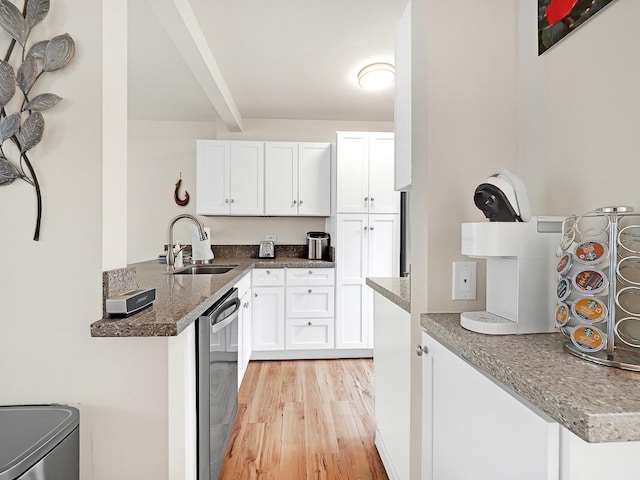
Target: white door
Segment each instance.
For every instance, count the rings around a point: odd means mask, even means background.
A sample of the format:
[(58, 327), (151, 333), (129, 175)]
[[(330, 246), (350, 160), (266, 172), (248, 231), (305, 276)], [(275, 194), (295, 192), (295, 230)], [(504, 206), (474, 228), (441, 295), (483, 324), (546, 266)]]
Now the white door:
[(229, 189), (229, 167), (230, 145), (228, 141), (198, 140), (197, 145), (196, 186), (196, 213), (203, 215), (225, 215), (229, 213), (228, 193)]
[(252, 312), (252, 350), (257, 351), (284, 350), (285, 345), (284, 336), (285, 302), (284, 291), (284, 287), (253, 287)]
[(369, 172), (369, 134), (360, 132), (337, 132), (337, 167), (337, 213), (367, 213), (369, 206)]
[(264, 142), (230, 142), (230, 214), (235, 215), (264, 215)]
[(393, 133), (370, 133), (369, 158), (369, 213), (400, 213), (400, 194), (394, 190), (394, 137)]
[(298, 187), (297, 181), (298, 173), (298, 143), (284, 142), (266, 142), (265, 147), (265, 215), (272, 216), (283, 216), (297, 215), (298, 211), (297, 207)]
[(299, 147), (297, 181), (298, 179), (298, 214), (312, 216), (329, 216), (331, 200), (331, 146), (327, 143), (300, 143)]
[(429, 351), (424, 355), (431, 358), (423, 366), (423, 402), (426, 401), (423, 412), (423, 429), (432, 434), (425, 444), (433, 450), (425, 456), (430, 460), (431, 468), (427, 465), (427, 474), (423, 473), (423, 479), (434, 480), (514, 480), (559, 480), (559, 425), (550, 419), (542, 417), (426, 334), (423, 339)]
[(346, 214), (337, 216), (336, 279), (336, 348), (369, 348), (369, 309), (367, 292), (370, 288), (365, 285), (365, 279), (367, 275), (368, 247), (368, 214)]

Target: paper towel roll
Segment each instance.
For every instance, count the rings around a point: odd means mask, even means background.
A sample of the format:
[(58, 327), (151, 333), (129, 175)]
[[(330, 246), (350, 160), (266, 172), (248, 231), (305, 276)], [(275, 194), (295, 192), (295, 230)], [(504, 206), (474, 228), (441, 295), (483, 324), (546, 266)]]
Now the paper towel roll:
[(191, 233), (192, 247), (192, 260), (195, 261), (209, 260), (215, 258), (211, 246), (210, 228), (204, 228), (207, 235), (207, 239), (201, 241), (198, 229), (195, 225), (189, 225)]

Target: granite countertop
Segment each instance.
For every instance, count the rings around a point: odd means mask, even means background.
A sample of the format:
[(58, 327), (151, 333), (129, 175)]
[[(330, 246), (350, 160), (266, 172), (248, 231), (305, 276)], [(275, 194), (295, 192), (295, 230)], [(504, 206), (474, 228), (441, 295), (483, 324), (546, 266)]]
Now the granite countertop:
[(391, 277), (387, 278), (366, 278), (366, 284), (374, 290), (382, 295), (397, 305), (410, 314), (411, 312), (410, 283), (410, 279), (406, 277)]
[(138, 288), (156, 288), (156, 299), (151, 307), (127, 318), (110, 319), (106, 317), (91, 324), (91, 335), (95, 337), (140, 337), (175, 336), (179, 334), (228, 291), (247, 273), (256, 268), (335, 268), (334, 262), (293, 257), (277, 257), (273, 259), (261, 259), (241, 257), (216, 258), (212, 265), (236, 265), (233, 269), (227, 273), (214, 275), (166, 275), (166, 265), (154, 260), (130, 265), (135, 268)]
[(587, 442), (640, 441), (640, 373), (633, 372), (597, 365), (573, 356), (563, 350), (566, 338), (559, 333), (497, 336), (479, 334), (463, 329), (459, 322), (459, 313), (421, 314), (421, 324), (427, 333), (480, 370), (484, 371), (503, 385), (506, 389), (515, 393)]

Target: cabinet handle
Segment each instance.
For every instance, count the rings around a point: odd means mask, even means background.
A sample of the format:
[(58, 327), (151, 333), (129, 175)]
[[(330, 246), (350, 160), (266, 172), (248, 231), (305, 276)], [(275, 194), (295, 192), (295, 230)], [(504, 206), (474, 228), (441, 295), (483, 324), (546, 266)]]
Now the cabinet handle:
[(425, 344), (425, 346), (423, 346), (419, 344), (416, 347), (416, 353), (418, 356), (422, 356), (424, 354), (428, 354), (428, 348)]
[(311, 275), (313, 274), (313, 271), (311, 270), (309, 270), (308, 274)]
[(267, 275), (270, 275), (271, 272), (268, 270), (266, 272)]
[(230, 203), (234, 203), (236, 201), (234, 199), (230, 199)]
[(364, 201), (367, 202), (369, 199), (369, 197), (364, 197)]
[(373, 231), (374, 231), (374, 227), (370, 227), (370, 230)]
[(364, 226), (364, 229), (365, 231), (368, 230), (368, 226)]
[(308, 292), (310, 295), (312, 293), (312, 289), (309, 289)]
[(248, 308), (249, 304), (248, 302), (245, 302), (243, 306), (243, 308), (246, 308), (244, 309)]
[(230, 199), (225, 199), (225, 203), (230, 203), (229, 200)]
[(307, 324), (308, 326), (312, 326), (312, 322), (310, 320)]
[(296, 205), (297, 203), (297, 201), (295, 200), (293, 200), (293, 205)]
[(254, 293), (254, 297), (258, 297), (258, 294), (256, 293)]
[(370, 199), (371, 202), (374, 202), (375, 200), (372, 196)]
[(299, 205), (302, 205), (303, 204), (303, 200), (299, 200)]

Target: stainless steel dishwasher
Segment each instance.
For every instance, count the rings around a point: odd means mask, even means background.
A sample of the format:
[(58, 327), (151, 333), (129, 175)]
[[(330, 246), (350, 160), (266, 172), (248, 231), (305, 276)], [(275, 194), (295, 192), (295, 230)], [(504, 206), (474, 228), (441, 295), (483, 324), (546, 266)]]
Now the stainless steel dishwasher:
[(218, 478), (237, 412), (238, 403), (238, 316), (240, 305), (237, 289), (233, 288), (198, 319), (196, 352), (197, 358), (197, 404), (198, 426), (198, 480), (214, 480)]

